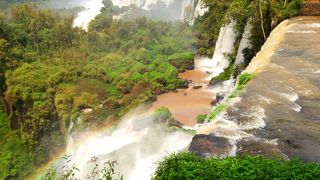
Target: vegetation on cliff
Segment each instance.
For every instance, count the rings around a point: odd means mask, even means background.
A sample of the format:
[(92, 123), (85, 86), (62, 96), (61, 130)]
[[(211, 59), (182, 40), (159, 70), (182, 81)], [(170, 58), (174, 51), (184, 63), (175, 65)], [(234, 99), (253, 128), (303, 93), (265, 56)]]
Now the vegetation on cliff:
[[(236, 23), (237, 40), (234, 45), (234, 50), (231, 54), (226, 54), (230, 64), (219, 76), (212, 78), (210, 84), (215, 84), (215, 83), (230, 79), (231, 75), (235, 77), (249, 64), (251, 60), (260, 49), (273, 28), (285, 19), (299, 15), (302, 2), (302, 0), (261, 0), (257, 1), (245, 0), (228, 0), (224, 1), (212, 0), (203, 0), (203, 6), (210, 10), (202, 16), (197, 18), (194, 25), (195, 35), (197, 38), (197, 48), (199, 49), (198, 53), (203, 55), (212, 56), (214, 46), (218, 38), (220, 27), (228, 23), (232, 18)], [(242, 52), (244, 56), (244, 63), (239, 65), (236, 67), (234, 64), (238, 48), (244, 31), (246, 27), (249, 28), (250, 36), (249, 38), (251, 46), (250, 48), (245, 48)]]

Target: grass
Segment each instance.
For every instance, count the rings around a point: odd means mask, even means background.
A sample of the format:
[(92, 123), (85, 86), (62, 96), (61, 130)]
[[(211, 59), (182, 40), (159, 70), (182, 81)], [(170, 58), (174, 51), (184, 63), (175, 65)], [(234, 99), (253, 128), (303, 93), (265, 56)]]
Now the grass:
[(214, 120), (219, 114), (227, 109), (229, 100), (238, 96), (243, 90), (246, 86), (246, 84), (256, 75), (248, 73), (242, 73), (238, 78), (237, 84), (233, 91), (231, 92), (226, 101), (221, 104), (220, 104), (214, 108), (214, 110), (209, 113), (206, 118), (210, 121), (209, 122)]
[(219, 104), (213, 111), (209, 113), (207, 117), (209, 120), (209, 122), (213, 120), (222, 112), (226, 110), (227, 106), (227, 104), (225, 103), (221, 104)]
[(220, 179), (320, 179), (320, 163), (305, 163), (298, 159), (286, 160), (279, 158), (270, 159), (263, 156), (253, 156), (247, 155), (234, 157), (230, 157), (223, 159), (214, 158), (204, 159), (192, 153), (184, 152), (176, 154), (171, 154), (158, 163), (154, 178), (155, 180), (176, 179), (201, 179), (205, 180)]

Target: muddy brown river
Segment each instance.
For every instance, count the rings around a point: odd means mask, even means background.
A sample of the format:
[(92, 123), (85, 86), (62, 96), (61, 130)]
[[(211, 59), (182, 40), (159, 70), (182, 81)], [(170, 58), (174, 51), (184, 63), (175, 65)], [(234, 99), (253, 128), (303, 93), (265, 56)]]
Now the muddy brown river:
[(151, 105), (150, 109), (155, 110), (161, 107), (167, 107), (172, 114), (173, 118), (179, 121), (183, 124), (187, 126), (192, 127), (197, 124), (197, 116), (201, 114), (206, 114), (210, 112), (212, 108), (211, 103), (214, 98), (215, 93), (210, 89), (207, 86), (209, 82), (211, 75), (206, 72), (198, 66), (201, 60), (195, 58), (195, 70), (190, 70), (179, 74), (180, 78), (190, 81), (189, 88), (185, 89), (179, 89), (175, 92), (169, 92), (158, 96), (156, 101)]

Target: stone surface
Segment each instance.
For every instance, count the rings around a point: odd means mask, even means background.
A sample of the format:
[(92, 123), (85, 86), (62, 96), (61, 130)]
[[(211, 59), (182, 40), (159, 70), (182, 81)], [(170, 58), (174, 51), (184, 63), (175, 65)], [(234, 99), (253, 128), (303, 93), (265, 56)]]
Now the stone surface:
[(215, 155), (220, 156), (224, 155), (229, 152), (232, 148), (232, 146), (226, 138), (214, 136), (215, 135), (209, 135), (199, 134), (195, 136), (194, 136), (190, 145), (189, 150), (190, 151), (198, 155), (202, 156), (206, 156)]

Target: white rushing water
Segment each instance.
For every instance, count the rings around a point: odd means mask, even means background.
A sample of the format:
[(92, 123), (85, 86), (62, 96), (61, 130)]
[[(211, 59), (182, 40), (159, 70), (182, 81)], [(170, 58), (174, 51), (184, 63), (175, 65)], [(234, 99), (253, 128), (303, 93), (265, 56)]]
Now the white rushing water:
[(224, 69), (224, 68), (228, 66), (229, 62), (226, 56), (226, 54), (230, 53), (232, 52), (234, 48), (234, 44), (236, 40), (235, 23), (235, 21), (231, 20), (231, 22), (227, 25), (221, 28), (218, 39), (216, 44), (214, 53), (212, 61), (214, 61), (211, 63), (214, 63), (213, 66), (218, 66)]
[(240, 43), (237, 54), (235, 62), (235, 65), (239, 65), (243, 63), (244, 62), (244, 58), (243, 51), (245, 48), (251, 48), (251, 46), (250, 39), (249, 39), (251, 35), (251, 27), (250, 22), (249, 20), (246, 26), (241, 40)]
[[(89, 22), (95, 18), (100, 12), (101, 8), (104, 6), (102, 2), (102, 0), (83, 0), (80, 2), (80, 6), (84, 6), (85, 10), (81, 11), (76, 17), (73, 24), (74, 27), (80, 27), (85, 30), (89, 29), (88, 28)], [(181, 15), (180, 16), (173, 19), (178, 20), (184, 20), (185, 10), (187, 7), (191, 7), (194, 11), (193, 12), (193, 19), (191, 23), (192, 23), (195, 18), (204, 14), (208, 9), (201, 6), (201, 1), (199, 0), (197, 4), (196, 5), (194, 0), (159, 0), (159, 2), (163, 2), (166, 6), (168, 8), (173, 8), (169, 11), (174, 11)], [(126, 6), (135, 5), (135, 6), (145, 10), (150, 10), (150, 7), (155, 4), (158, 3), (158, 0), (112, 0), (113, 5), (120, 7), (120, 8)], [(123, 14), (127, 13), (126, 12), (122, 12), (124, 13), (117, 15), (113, 18), (117, 19), (121, 18)], [(175, 1), (178, 1), (181, 5), (177, 6)], [(173, 4), (176, 4), (172, 7), (169, 7)]]
[(210, 78), (214, 77), (218, 75), (222, 72), (223, 72), (225, 68), (229, 65), (229, 62), (226, 56), (226, 54), (230, 53), (232, 52), (234, 48), (234, 44), (236, 40), (235, 23), (234, 21), (231, 21), (228, 25), (221, 27), (219, 34), (218, 39), (215, 46), (215, 50), (212, 58), (206, 58), (202, 59), (200, 64), (199, 67), (200, 67), (206, 71), (211, 73), (212, 75)]
[(164, 157), (165, 155), (182, 150), (188, 146), (192, 138), (192, 135), (179, 131), (167, 131), (163, 125), (155, 122), (153, 117), (136, 114), (132, 114), (122, 120), (120, 124), (113, 130), (107, 133), (106, 132), (86, 139), (81, 139), (81, 143), (78, 147), (72, 144), (78, 140), (70, 136), (68, 147), (66, 154), (71, 155), (71, 160), (80, 171), (75, 175), (82, 180), (91, 172), (92, 168), (88, 163), (92, 157), (97, 157), (100, 165), (107, 161), (117, 161), (116, 170), (119, 173), (123, 175), (124, 179), (140, 180), (151, 179), (156, 167), (156, 163)]
[(80, 27), (87, 31), (89, 23), (92, 19), (93, 19), (100, 13), (100, 9), (103, 7), (102, 0), (89, 0), (82, 6), (86, 9), (84, 11), (80, 12), (74, 20), (73, 25), (75, 27)]

